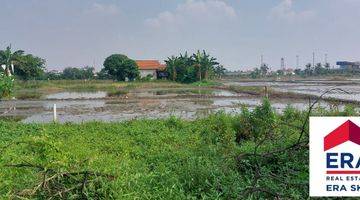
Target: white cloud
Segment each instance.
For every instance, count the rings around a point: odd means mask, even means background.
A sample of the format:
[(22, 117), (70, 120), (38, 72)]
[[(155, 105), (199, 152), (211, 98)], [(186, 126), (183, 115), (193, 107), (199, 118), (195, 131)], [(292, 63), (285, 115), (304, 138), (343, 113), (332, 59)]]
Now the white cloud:
[(180, 25), (184, 25), (188, 23), (204, 22), (211, 23), (215, 23), (220, 21), (229, 20), (236, 18), (237, 16), (235, 9), (224, 2), (219, 0), (187, 0), (185, 3), (178, 5), (174, 11), (166, 11), (159, 13), (155, 18), (149, 18), (145, 20), (145, 24), (154, 27), (158, 27), (172, 25), (178, 26)]
[(272, 8), (270, 14), (270, 18), (274, 19), (283, 20), (291, 23), (292, 22), (297, 22), (306, 21), (311, 19), (315, 17), (316, 13), (314, 11), (310, 10), (295, 11), (293, 7), (294, 1), (295, 0), (282, 0), (278, 5)]
[(94, 14), (111, 15), (115, 15), (120, 13), (120, 10), (116, 5), (112, 4), (107, 4), (93, 3), (90, 8), (89, 8), (85, 10), (85, 14)]

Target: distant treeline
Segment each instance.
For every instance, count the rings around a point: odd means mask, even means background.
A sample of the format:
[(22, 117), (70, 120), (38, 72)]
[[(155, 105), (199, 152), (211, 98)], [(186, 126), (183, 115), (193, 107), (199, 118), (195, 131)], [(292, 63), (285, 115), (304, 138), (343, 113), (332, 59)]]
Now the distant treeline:
[[(113, 54), (106, 58), (103, 64), (103, 67), (100, 72), (96, 73), (94, 67), (68, 67), (61, 71), (46, 71), (46, 60), (31, 54), (27, 54), (22, 50), (12, 51), (11, 45), (4, 50), (0, 50), (0, 63), (1, 67), (0, 72), (5, 76), (9, 77), (11, 76), (23, 80), (52, 80), (67, 79), (71, 80), (80, 79), (110, 79), (120, 81), (131, 80), (140, 80), (145, 79), (140, 77), (139, 69), (135, 61), (122, 54)], [(184, 83), (188, 83), (220, 77), (224, 74), (225, 69), (222, 65), (218, 63), (216, 58), (211, 56), (205, 51), (198, 51), (189, 55), (187, 53), (176, 56), (172, 56), (166, 59), (166, 69), (163, 70), (168, 74), (167, 78), (171, 80)], [(151, 79), (152, 77), (145, 77)]]
[(267, 64), (263, 64), (260, 68), (256, 68), (250, 71), (230, 72), (225, 73), (228, 76), (250, 78), (254, 78), (254, 79), (258, 78), (275, 77), (290, 76), (307, 77), (326, 76), (343, 75), (360, 76), (360, 69), (352, 68), (337, 68), (331, 67), (329, 63), (321, 64), (323, 63), (317, 63), (314, 67), (311, 63), (307, 63), (304, 68), (288, 69), (280, 69), (275, 71), (271, 71)]
[(95, 74), (94, 71), (95, 71), (94, 67), (82, 67), (84, 68), (78, 67), (67, 67), (61, 72), (54, 71), (46, 72), (44, 74), (44, 79), (56, 80), (65, 79), (69, 80), (86, 79), (93, 79), (95, 78)]

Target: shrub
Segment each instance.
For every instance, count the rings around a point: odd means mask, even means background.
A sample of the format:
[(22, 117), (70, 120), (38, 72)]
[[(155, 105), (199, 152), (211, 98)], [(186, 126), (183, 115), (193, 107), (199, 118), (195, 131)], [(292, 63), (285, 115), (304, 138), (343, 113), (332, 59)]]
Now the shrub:
[(14, 80), (12, 76), (6, 76), (4, 73), (0, 72), (0, 98), (7, 97), (9, 97), (11, 94), (13, 90), (14, 84)]

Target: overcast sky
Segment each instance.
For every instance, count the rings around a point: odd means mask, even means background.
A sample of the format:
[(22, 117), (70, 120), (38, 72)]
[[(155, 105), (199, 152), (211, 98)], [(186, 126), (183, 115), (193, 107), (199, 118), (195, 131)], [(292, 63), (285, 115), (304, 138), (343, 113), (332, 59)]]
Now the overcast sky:
[(205, 49), (220, 61), (227, 68), (231, 70), (242, 70), (260, 66), (260, 55), (264, 54), (264, 61), (274, 69), (280, 68), (280, 58), (284, 57), (287, 66), (296, 67), (296, 55), (300, 56), (301, 65), (312, 61), (312, 52), (316, 52), (316, 62), (324, 62), (325, 53), (328, 53), (328, 60), (333, 66), (337, 60), (360, 60), (360, 0), (170, 0), (69, 0), (0, 0), (0, 48), (5, 48), (10, 42), (15, 49), (21, 49), (46, 59), (48, 69), (62, 69), (68, 66), (82, 66), (91, 65), (95, 62), (97, 69), (101, 69), (104, 58), (113, 53), (120, 53), (128, 55), (131, 59), (155, 59), (164, 60), (167, 56), (176, 55), (184, 51), (192, 52), (198, 49)]

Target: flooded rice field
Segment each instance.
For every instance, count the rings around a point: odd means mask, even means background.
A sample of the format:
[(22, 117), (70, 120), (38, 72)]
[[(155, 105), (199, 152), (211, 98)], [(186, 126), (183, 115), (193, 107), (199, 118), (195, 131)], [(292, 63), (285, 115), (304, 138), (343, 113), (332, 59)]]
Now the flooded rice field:
[(51, 94), (45, 96), (45, 99), (91, 99), (104, 98), (107, 96), (107, 92), (101, 91), (98, 91), (94, 92), (63, 92)]
[[(261, 103), (262, 97), (247, 94), (237, 93), (224, 89), (184, 88), (177, 88), (155, 89), (151, 88), (149, 89), (135, 89), (126, 94), (115, 97), (109, 97), (107, 92), (103, 91), (89, 92), (62, 92), (45, 95), (38, 99), (34, 100), (9, 100), (0, 102), (0, 117), (15, 117), (20, 118), (23, 123), (43, 123), (52, 122), (53, 118), (53, 107), (56, 103), (57, 111), (58, 121), (62, 123), (69, 122), (79, 123), (89, 121), (121, 121), (142, 118), (163, 118), (171, 116), (175, 116), (187, 119), (193, 119), (221, 111), (228, 113), (239, 113), (244, 105), (251, 109)], [(319, 87), (313, 86), (306, 90), (306, 86), (289, 83), (284, 84), (248, 82), (228, 82), (225, 84), (242, 85), (255, 85), (268, 84), (280, 91), (284, 89), (317, 93)], [(273, 106), (276, 111), (281, 112), (289, 104), (298, 109), (307, 109), (309, 104), (308, 100), (300, 99), (281, 99), (277, 98), (271, 100)], [(318, 106), (329, 108), (332, 105), (322, 100)], [(307, 83), (307, 85), (317, 85), (314, 83)]]
[(331, 89), (341, 89), (339, 90), (333, 90), (323, 96), (326, 98), (332, 98), (340, 100), (355, 101), (360, 102), (360, 80), (330, 81), (332, 80), (315, 80), (293, 81), (284, 82), (280, 81), (250, 81), (244, 82), (234, 80), (236, 81), (227, 81), (224, 83), (225, 85), (248, 86), (269, 86), (272, 90), (280, 92), (289, 92), (301, 94), (319, 96), (325, 92)]

